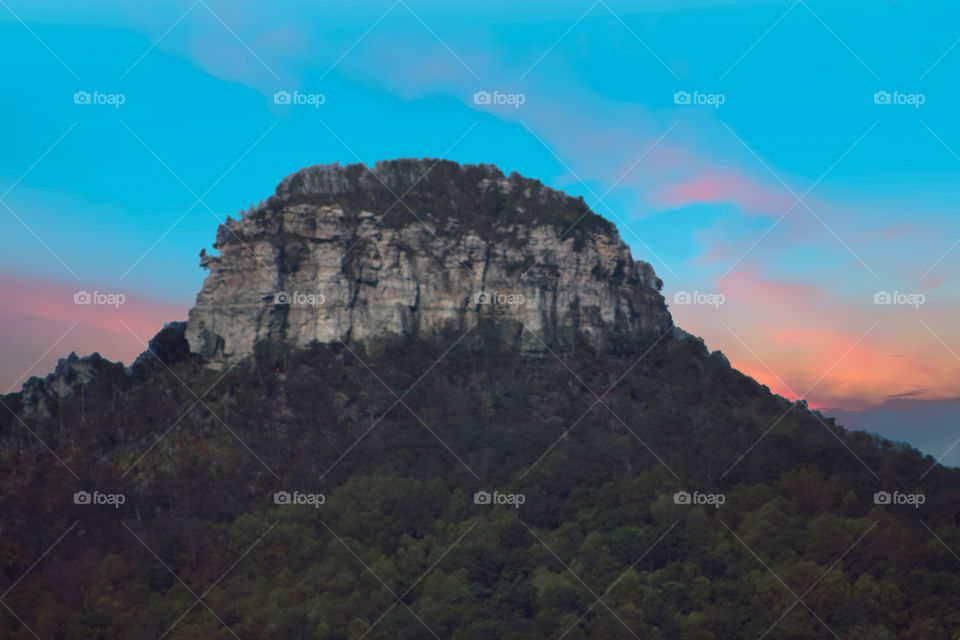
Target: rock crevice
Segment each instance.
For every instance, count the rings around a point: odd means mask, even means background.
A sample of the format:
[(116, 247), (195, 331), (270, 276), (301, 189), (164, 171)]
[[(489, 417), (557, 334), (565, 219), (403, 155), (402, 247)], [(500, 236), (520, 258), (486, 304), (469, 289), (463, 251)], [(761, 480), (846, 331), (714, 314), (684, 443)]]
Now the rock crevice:
[(391, 334), (424, 335), (447, 328), (465, 330), (477, 322), (490, 321), (503, 328), (502, 336), (524, 350), (564, 349), (583, 338), (598, 348), (615, 335), (666, 331), (673, 324), (659, 291), (661, 284), (648, 263), (635, 261), (613, 225), (590, 211), (582, 201), (515, 174), (506, 176), (494, 167), (430, 160), (398, 160), (377, 163), (373, 170), (363, 165), (309, 167), (285, 178), (267, 201), (219, 227), (215, 246), (220, 256), (202, 255), (202, 265), (210, 270), (189, 317), (186, 334), (191, 350), (214, 364), (229, 364), (249, 355), (260, 341), (279, 340), (298, 348), (314, 342), (365, 341)]

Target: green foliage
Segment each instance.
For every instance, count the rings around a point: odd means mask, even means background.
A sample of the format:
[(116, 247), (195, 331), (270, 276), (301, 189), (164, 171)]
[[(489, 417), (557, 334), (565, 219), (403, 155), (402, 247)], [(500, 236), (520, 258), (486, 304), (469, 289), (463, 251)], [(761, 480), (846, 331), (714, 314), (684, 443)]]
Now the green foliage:
[[(69, 400), (53, 420), (29, 420), (29, 427), (82, 479), (78, 482), (21, 426), (4, 422), (0, 484), (0, 566), (8, 586), (43, 558), (3, 599), (40, 637), (85, 638), (161, 637), (202, 638), (256, 637), (350, 639), (450, 637), (457, 639), (609, 638), (638, 637), (699, 639), (753, 637), (801, 638), (831, 637), (896, 638), (950, 637), (960, 631), (960, 577), (956, 559), (920, 522), (926, 523), (946, 545), (960, 550), (958, 472), (938, 467), (918, 481), (932, 461), (861, 434), (851, 434), (798, 405), (792, 406), (688, 341), (664, 341), (641, 359), (653, 337), (608, 353), (578, 352), (530, 358), (502, 348), (480, 328), (443, 357), (459, 335), (428, 343), (399, 339), (364, 348), (320, 345), (294, 353), (269, 352), (222, 375), (190, 359), (154, 373), (123, 393), (93, 386), (84, 399)], [(904, 487), (929, 497), (922, 509), (874, 506), (872, 496), (880, 487)], [(125, 493), (121, 508), (73, 505), (72, 494), (80, 489)], [(479, 489), (525, 494), (522, 507), (473, 504)], [(325, 494), (320, 506), (274, 504), (273, 493), (280, 490)], [(675, 504), (678, 490), (724, 493), (723, 506)], [(31, 633), (15, 617), (0, 617), (0, 637), (31, 638)], [(210, 389), (201, 406), (179, 380), (198, 393)], [(852, 453), (882, 476), (879, 484)]]

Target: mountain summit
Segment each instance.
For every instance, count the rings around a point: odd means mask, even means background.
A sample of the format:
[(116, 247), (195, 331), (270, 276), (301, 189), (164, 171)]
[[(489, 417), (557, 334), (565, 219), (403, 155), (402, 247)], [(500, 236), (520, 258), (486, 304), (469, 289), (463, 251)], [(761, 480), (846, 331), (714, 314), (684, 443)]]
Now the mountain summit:
[(574, 198), (514, 173), (507, 176), (491, 165), (460, 165), (451, 161), (402, 159), (378, 162), (372, 170), (363, 164), (310, 166), (289, 176), (279, 184), (274, 195), (236, 220), (230, 219), (219, 228), (215, 245), (220, 256), (201, 255), (203, 265), (211, 270), (190, 314), (186, 334), (192, 351), (215, 363), (230, 363), (247, 356), (260, 341), (279, 340), (298, 348), (314, 342), (363, 341), (393, 333), (425, 336), (447, 327), (462, 331), (483, 320), (494, 321), (503, 340), (529, 351), (570, 348), (580, 337), (597, 348), (615, 335), (666, 331), (673, 324), (659, 291), (661, 283), (648, 263), (635, 261), (613, 225), (589, 210), (582, 198)]

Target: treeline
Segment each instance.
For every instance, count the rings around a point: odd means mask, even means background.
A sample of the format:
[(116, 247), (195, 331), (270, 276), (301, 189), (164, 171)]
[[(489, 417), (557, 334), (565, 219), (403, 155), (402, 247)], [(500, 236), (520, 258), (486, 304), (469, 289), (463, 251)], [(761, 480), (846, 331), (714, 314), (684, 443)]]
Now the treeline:
[[(914, 450), (836, 426), (831, 420), (769, 393), (693, 340), (663, 340), (641, 358), (657, 336), (599, 353), (582, 350), (533, 357), (512, 352), (482, 326), (444, 355), (460, 335), (422, 341), (397, 338), (368, 348), (320, 345), (293, 353), (265, 346), (252, 364), (216, 373), (190, 357), (159, 368), (124, 392), (95, 383), (46, 420), (5, 424), (2, 449), (0, 559), (7, 609), (0, 609), (0, 636), (14, 638), (269, 638), (676, 638), (928, 638), (952, 638), (960, 632), (960, 551), (958, 471), (937, 467)], [(922, 504), (875, 504), (875, 492), (923, 497)], [(475, 504), (476, 492), (488, 492), (491, 503)]]

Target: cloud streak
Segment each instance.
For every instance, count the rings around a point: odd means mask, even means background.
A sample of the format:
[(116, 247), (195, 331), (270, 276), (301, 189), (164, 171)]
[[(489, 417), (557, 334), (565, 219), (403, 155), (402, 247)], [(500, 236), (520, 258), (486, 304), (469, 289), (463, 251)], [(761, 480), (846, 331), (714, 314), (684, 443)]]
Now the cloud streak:
[[(74, 304), (74, 294), (82, 288), (63, 283), (1, 275), (0, 280), (0, 331), (17, 339), (5, 340), (0, 347), (0, 392), (15, 389), (30, 375), (42, 376), (52, 371), (58, 359), (73, 351), (81, 355), (97, 352), (111, 360), (129, 363), (143, 351), (143, 346), (166, 322), (185, 319), (187, 311), (185, 307), (151, 299), (134, 293), (124, 293), (125, 299), (122, 305), (92, 304), (84, 305)], [(101, 293), (123, 293), (104, 288)], [(95, 288), (89, 287), (83, 290), (93, 292)]]
[(820, 286), (776, 280), (759, 276), (755, 266), (734, 271), (718, 288), (727, 299), (722, 307), (670, 305), (676, 323), (703, 336), (712, 349), (721, 346), (733, 366), (770, 386), (776, 392), (793, 399), (810, 389), (808, 400), (812, 406), (861, 409), (897, 396), (933, 400), (956, 397), (956, 381), (960, 372), (960, 363), (923, 325), (921, 320), (937, 330), (947, 345), (958, 343), (952, 320), (960, 311), (955, 302), (934, 297), (921, 307), (874, 304), (872, 294), (840, 296)]

